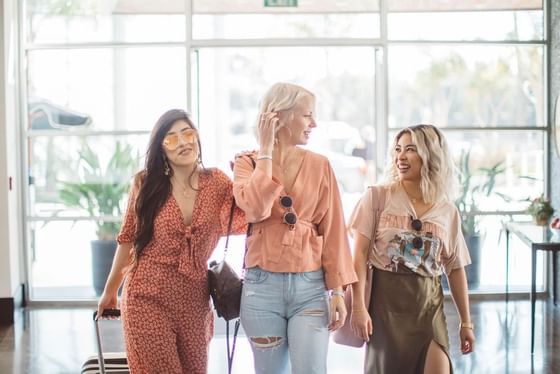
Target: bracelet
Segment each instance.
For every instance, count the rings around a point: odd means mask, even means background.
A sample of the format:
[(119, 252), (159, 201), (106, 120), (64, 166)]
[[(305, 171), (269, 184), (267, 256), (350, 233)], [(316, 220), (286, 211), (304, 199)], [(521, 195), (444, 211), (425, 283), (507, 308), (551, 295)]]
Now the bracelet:
[(474, 324), (471, 322), (460, 322), (459, 327), (459, 329), (467, 328), (468, 329), (474, 330)]
[(262, 160), (273, 160), (272, 156), (270, 155), (260, 155), (256, 157), (257, 161)]
[(343, 298), (344, 298), (344, 291), (333, 290), (332, 292), (331, 290), (331, 297), (334, 296), (339, 296)]

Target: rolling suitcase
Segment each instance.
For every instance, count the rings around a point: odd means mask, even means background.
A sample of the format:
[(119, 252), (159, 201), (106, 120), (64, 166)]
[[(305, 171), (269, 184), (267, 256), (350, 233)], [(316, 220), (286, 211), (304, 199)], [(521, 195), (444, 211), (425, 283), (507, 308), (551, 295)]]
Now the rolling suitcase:
[[(97, 347), (98, 351), (97, 355), (92, 355), (86, 360), (82, 366), (81, 374), (117, 374), (115, 373), (124, 374), (129, 374), (129, 369), (125, 352), (119, 352), (103, 353), (99, 323), (97, 316), (97, 310), (93, 314), (93, 319), (95, 324)], [(108, 309), (103, 312), (103, 317), (120, 318), (120, 309)]]

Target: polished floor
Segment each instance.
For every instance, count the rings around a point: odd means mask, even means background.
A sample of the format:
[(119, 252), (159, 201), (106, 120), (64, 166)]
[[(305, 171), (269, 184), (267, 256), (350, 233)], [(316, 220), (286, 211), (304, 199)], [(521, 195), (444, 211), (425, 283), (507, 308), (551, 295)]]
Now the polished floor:
[[(455, 373), (497, 374), (502, 373), (560, 373), (560, 304), (555, 307), (551, 301), (538, 300), (536, 314), (536, 336), (535, 355), (530, 355), (530, 303), (524, 299), (507, 303), (503, 301), (472, 301), (471, 309), (476, 329), (477, 344), (475, 353), (467, 356), (460, 355), (457, 333), (458, 320), (452, 302), (446, 302), (452, 357)], [(78, 309), (54, 308), (44, 309), (32, 308), (19, 313), (13, 326), (0, 329), (0, 374), (21, 373), (40, 374), (79, 373), (83, 362), (96, 351), (95, 338), (91, 309)], [(333, 343), (329, 347), (328, 365), (330, 374), (362, 373), (363, 350), (341, 346)], [(221, 374), (227, 372), (224, 326), (223, 320), (216, 320), (216, 336), (211, 345), (210, 351), (209, 374)], [(237, 345), (233, 372), (237, 374), (251, 374), (251, 352), (246, 338), (241, 335)], [(105, 334), (105, 349), (109, 351), (122, 351), (121, 327), (119, 321), (106, 321), (102, 327)]]

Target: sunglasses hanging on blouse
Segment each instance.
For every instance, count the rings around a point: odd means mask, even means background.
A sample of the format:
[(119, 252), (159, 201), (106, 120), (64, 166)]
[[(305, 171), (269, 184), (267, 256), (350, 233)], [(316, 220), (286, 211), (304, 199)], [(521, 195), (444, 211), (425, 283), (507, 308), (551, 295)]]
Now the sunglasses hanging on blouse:
[(293, 204), (291, 197), (287, 196), (281, 196), (280, 199), (280, 203), (286, 210), (286, 211), (283, 216), (283, 223), (288, 225), (289, 229), (293, 230), (297, 221), (297, 217), (292, 208)]

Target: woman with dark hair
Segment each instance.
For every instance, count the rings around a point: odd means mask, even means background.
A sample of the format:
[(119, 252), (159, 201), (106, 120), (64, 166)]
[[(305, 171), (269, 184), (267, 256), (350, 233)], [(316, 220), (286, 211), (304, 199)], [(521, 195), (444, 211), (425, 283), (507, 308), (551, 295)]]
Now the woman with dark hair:
[[(202, 164), (200, 138), (186, 111), (174, 109), (166, 112), (160, 117), (152, 131), (144, 169), (136, 174), (130, 191), (127, 211), (117, 240), (119, 244), (105, 288), (98, 304), (98, 313), (117, 306), (117, 291), (126, 276), (121, 306), (127, 355), (131, 373), (206, 373), (209, 342), (213, 334), (213, 314), (210, 307), (207, 280), (207, 262), (217, 244), (220, 237), (226, 234), (233, 196), (232, 182), (222, 171), (213, 168), (207, 169)], [(246, 229), (244, 214), (235, 207), (232, 233), (243, 233)]]
[[(441, 277), (446, 273), (452, 297), (461, 321), (459, 325), (460, 349), (464, 355), (474, 351), (475, 338), (470, 314), (467, 281), (464, 266), (470, 264), (469, 253), (461, 231), (461, 221), (459, 213), (453, 202), (458, 183), (455, 168), (445, 137), (434, 125), (421, 124), (402, 129), (395, 137), (387, 159), (385, 183), (375, 187), (378, 192), (374, 195), (369, 188), (357, 205), (350, 219), (349, 227), (354, 236), (354, 262), (359, 281), (353, 285), (352, 328), (355, 334), (368, 341), (364, 373), (452, 373)], [(366, 265), (374, 267), (370, 305), (365, 304)], [(374, 206), (382, 206), (375, 236), (371, 235), (374, 225)], [(372, 251), (368, 253), (371, 239), (375, 242)], [(380, 203), (377, 198), (385, 199)]]

